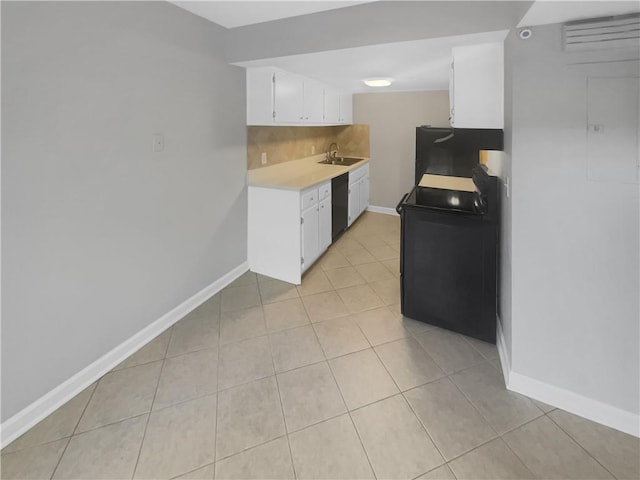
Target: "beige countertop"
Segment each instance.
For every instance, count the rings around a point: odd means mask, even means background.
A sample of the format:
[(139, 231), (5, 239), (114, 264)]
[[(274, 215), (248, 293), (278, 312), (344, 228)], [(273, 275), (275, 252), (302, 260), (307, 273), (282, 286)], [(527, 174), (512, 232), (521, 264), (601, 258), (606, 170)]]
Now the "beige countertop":
[(348, 172), (368, 163), (369, 158), (361, 157), (362, 161), (350, 166), (343, 166), (320, 164), (318, 162), (324, 160), (324, 154), (278, 164), (248, 171), (247, 176), (248, 186), (252, 186), (293, 190), (303, 190), (314, 185), (324, 182), (344, 173)]
[(452, 176), (438, 175), (424, 174), (418, 186), (451, 190), (466, 191), (472, 192), (476, 191), (476, 186), (471, 178), (456, 177)]

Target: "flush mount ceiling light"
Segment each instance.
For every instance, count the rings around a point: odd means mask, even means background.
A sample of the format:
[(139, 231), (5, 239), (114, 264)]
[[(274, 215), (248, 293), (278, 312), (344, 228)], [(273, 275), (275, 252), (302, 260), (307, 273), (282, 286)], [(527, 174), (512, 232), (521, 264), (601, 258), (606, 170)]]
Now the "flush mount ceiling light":
[(384, 78), (371, 78), (373, 79), (368, 79), (364, 80), (364, 82), (367, 86), (372, 87), (383, 87), (390, 86), (392, 82), (391, 81), (390, 79)]

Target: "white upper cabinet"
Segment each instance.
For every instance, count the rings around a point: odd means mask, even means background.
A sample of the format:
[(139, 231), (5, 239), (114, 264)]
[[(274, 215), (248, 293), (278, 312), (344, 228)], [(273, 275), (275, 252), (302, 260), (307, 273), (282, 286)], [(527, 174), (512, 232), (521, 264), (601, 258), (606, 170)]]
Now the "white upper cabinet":
[(504, 57), (503, 46), (500, 42), (468, 46), (456, 47), (452, 49), (453, 57), (450, 87), (451, 119), (451, 125), (456, 128), (481, 128), (504, 129)]
[(272, 122), (281, 123), (298, 123), (304, 120), (304, 85), (303, 77), (285, 72), (275, 72), (272, 80), (274, 89), (273, 100), (273, 111), (274, 113)]
[(275, 77), (274, 70), (270, 68), (254, 68), (246, 70), (247, 100), (247, 125), (273, 125), (275, 122), (274, 97), (274, 91)]
[(339, 109), (340, 113), (339, 118), (339, 124), (353, 124), (353, 117), (352, 94), (348, 93), (344, 93), (339, 96), (340, 104)]
[(304, 121), (306, 123), (321, 124), (324, 119), (324, 85), (320, 82), (310, 79), (304, 79), (304, 97), (303, 101)]
[(330, 88), (325, 88), (324, 107), (324, 123), (329, 124), (352, 124), (352, 94), (348, 93), (341, 93), (329, 87)]
[(335, 92), (321, 82), (272, 67), (247, 68), (247, 125), (304, 125), (343, 124), (352, 123), (352, 95)]
[(329, 124), (336, 124), (340, 123), (340, 93), (330, 88), (325, 88), (324, 93), (324, 123)]

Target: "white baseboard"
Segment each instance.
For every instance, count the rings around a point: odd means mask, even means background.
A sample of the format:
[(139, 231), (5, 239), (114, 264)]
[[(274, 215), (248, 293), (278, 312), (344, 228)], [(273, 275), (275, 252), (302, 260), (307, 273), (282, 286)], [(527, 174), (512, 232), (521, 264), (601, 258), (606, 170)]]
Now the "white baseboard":
[(398, 216), (398, 214), (394, 208), (369, 205), (366, 210), (374, 213), (378, 213), (390, 215)]
[(564, 389), (512, 371), (509, 375), (509, 382), (507, 389), (522, 394), (555, 407), (637, 437), (640, 437), (640, 415), (625, 411), (615, 407)]
[(511, 369), (510, 359), (502, 327), (501, 319), (497, 318), (497, 347), (500, 360), (505, 383), (508, 389), (509, 381), (509, 376)]
[(3, 448), (83, 390), (163, 332), (190, 312), (210, 298), (248, 270), (247, 261), (239, 265), (134, 335), (61, 384), (50, 391), (1, 424), (1, 444)]
[(516, 372), (511, 369), (510, 359), (508, 355), (501, 322), (498, 322), (497, 337), (497, 346), (507, 389), (590, 420), (629, 434), (638, 437), (640, 436), (640, 415), (625, 411), (607, 404), (589, 398), (579, 394), (538, 380)]

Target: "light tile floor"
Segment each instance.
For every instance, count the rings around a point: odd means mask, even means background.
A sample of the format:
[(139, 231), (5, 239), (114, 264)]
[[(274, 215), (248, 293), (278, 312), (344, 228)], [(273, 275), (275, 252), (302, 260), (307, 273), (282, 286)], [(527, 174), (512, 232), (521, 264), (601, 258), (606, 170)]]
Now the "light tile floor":
[(132, 479), (181, 478), (185, 479), (298, 478), (331, 479), (379, 478), (466, 479), (515, 478), (638, 479), (639, 440), (505, 390), (496, 347), (402, 317), (399, 308), (399, 221), (396, 217), (367, 213), (312, 267), (298, 287), (248, 272), (3, 450), (1, 478)]

